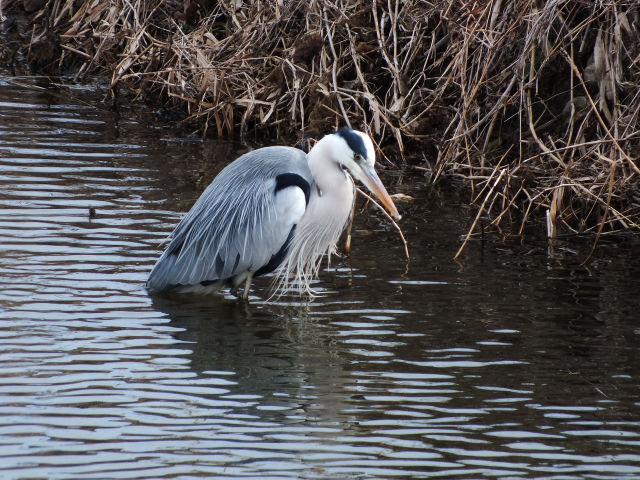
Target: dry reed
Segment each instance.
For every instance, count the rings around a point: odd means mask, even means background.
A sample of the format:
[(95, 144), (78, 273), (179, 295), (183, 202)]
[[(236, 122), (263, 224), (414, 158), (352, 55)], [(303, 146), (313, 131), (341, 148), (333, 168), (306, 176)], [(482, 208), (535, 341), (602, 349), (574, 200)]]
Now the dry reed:
[(469, 183), (478, 212), (465, 240), (473, 234), (480, 219), (493, 227), (519, 231), (533, 218), (545, 218), (548, 238), (571, 234), (640, 231), (640, 187), (636, 152), (640, 146), (638, 127), (640, 104), (640, 7), (636, 1), (516, 0), (512, 1), (328, 0), (214, 0), (146, 2), (142, 0), (74, 1), (54, 0), (33, 15), (33, 31), (29, 54), (40, 65), (72, 68), (78, 76), (108, 70), (113, 90), (125, 88), (139, 97), (152, 97), (187, 112), (186, 118), (198, 121), (204, 136), (212, 127), (219, 136), (255, 134), (289, 139), (313, 131), (327, 131), (342, 123), (369, 130), (387, 156), (426, 169), (434, 182), (444, 175), (464, 178)]

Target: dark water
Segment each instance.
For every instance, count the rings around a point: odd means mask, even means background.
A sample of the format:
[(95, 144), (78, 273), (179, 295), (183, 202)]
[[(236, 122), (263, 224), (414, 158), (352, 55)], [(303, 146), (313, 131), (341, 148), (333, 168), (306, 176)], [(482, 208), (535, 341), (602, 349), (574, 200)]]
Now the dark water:
[(452, 186), (433, 191), (418, 174), (383, 176), (390, 190), (415, 196), (416, 202), (400, 205), (413, 259), (407, 266), (398, 236), (376, 213), (360, 213), (350, 259), (334, 261), (335, 270), (323, 272), (317, 286), (325, 293), (312, 303), (262, 301), (267, 283), (258, 283), (250, 306), (224, 296), (175, 300), (149, 297), (143, 285), (164, 238), (227, 159), (241, 150), (228, 144), (199, 141), (161, 126), (159, 120), (126, 107), (117, 115), (91, 87), (57, 87), (5, 76), (0, 82), (0, 474), (0, 478), (94, 479), (141, 478), (300, 478), (304, 479), (479, 478), (611, 479), (640, 477), (640, 249), (634, 242), (604, 244), (586, 266), (579, 265), (590, 245), (571, 244), (549, 253), (544, 243), (529, 239), (521, 244), (490, 239), (472, 242), (458, 263), (452, 259), (473, 213)]

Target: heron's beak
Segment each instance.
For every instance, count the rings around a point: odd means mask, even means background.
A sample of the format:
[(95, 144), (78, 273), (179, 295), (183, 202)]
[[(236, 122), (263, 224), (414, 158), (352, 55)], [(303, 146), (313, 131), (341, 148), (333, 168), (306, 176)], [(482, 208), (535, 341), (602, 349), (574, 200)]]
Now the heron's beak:
[(398, 211), (393, 201), (378, 176), (375, 170), (371, 167), (367, 166), (361, 170), (362, 175), (358, 175), (358, 179), (376, 196), (377, 196), (395, 220), (400, 220), (401, 216)]

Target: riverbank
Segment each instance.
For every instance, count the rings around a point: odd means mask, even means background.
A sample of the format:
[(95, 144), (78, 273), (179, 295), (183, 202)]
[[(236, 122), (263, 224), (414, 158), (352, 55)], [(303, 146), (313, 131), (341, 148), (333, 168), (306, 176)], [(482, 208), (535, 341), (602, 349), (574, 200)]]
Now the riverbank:
[[(613, 1), (596, 7), (592, 2), (519, 0), (476, 3), (440, 2), (278, 1), (110, 2), (45, 2), (5, 1), (3, 30), (20, 30), (22, 56), (34, 71), (72, 74), (77, 80), (92, 75), (109, 75), (112, 93), (161, 105), (197, 126), (199, 134), (294, 143), (309, 133), (326, 132), (346, 123), (372, 133), (387, 160), (381, 164), (419, 168), (434, 182), (446, 176), (464, 180), (479, 211), (469, 233), (495, 228), (518, 233), (531, 221), (544, 221), (550, 238), (579, 234), (597, 235), (622, 231), (640, 232), (640, 170), (637, 164), (640, 136), (638, 130), (640, 59), (640, 7), (634, 2)], [(28, 22), (9, 25), (15, 15), (26, 15)]]

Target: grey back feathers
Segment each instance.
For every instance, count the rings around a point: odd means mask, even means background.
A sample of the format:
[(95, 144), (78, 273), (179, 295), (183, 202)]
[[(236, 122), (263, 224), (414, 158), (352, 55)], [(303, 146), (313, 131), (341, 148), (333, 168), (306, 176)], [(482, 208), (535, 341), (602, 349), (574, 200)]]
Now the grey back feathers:
[[(234, 283), (234, 277), (248, 271), (255, 271), (268, 264), (286, 242), (292, 227), (283, 232), (281, 223), (275, 227), (273, 221), (278, 214), (273, 199), (278, 187), (282, 189), (289, 182), (306, 189), (305, 195), (307, 203), (313, 179), (307, 163), (306, 154), (300, 150), (290, 147), (275, 146), (263, 148), (244, 154), (221, 171), (178, 225), (172, 235), (170, 243), (151, 273), (147, 283), (148, 288), (153, 291), (164, 291), (188, 285), (216, 286), (225, 283)], [(236, 278), (235, 284), (240, 283), (244, 278)], [(282, 174), (280, 185), (277, 180)]]

